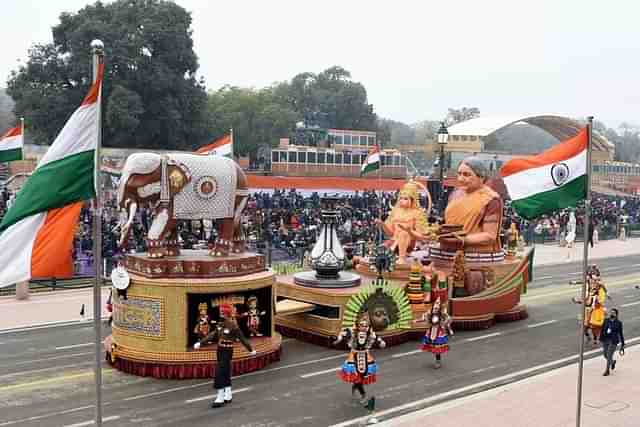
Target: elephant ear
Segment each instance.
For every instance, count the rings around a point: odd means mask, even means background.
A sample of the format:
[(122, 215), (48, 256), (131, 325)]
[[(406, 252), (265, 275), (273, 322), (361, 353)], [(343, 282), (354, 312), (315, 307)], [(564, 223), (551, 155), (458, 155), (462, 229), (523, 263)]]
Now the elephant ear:
[(172, 194), (176, 194), (185, 187), (190, 180), (190, 177), (183, 169), (176, 165), (170, 168), (169, 177), (169, 183)]

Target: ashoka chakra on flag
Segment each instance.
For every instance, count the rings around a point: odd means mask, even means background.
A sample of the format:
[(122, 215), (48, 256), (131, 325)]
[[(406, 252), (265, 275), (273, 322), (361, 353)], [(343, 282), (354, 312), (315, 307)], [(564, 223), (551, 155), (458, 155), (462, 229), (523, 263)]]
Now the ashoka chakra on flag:
[(587, 170), (587, 157), (588, 135), (586, 127), (575, 136), (534, 157), (512, 159), (501, 168), (500, 172), (512, 202), (512, 206), (519, 215), (528, 219), (532, 219), (544, 214), (575, 205), (580, 200), (586, 198)]

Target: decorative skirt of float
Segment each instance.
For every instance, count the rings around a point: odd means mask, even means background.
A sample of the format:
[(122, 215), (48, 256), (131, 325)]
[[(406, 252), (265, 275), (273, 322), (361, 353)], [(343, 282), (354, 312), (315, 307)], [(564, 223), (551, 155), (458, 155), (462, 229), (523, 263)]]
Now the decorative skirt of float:
[[(216, 345), (203, 345), (199, 351), (193, 350), (193, 344), (200, 338), (196, 330), (204, 315), (209, 317), (209, 331), (219, 316), (217, 304), (221, 301), (233, 303), (239, 315), (238, 322), (258, 354), (252, 357), (240, 343), (235, 344), (231, 374), (236, 375), (260, 369), (272, 362), (279, 360), (282, 340), (280, 335), (275, 332), (275, 273), (266, 269), (263, 255), (248, 253), (211, 258), (206, 251), (186, 250), (179, 256), (160, 259), (150, 259), (144, 254), (126, 255), (126, 267), (130, 276), (130, 284), (126, 292), (114, 293), (112, 335), (105, 340), (107, 359), (115, 368), (134, 375), (176, 379), (199, 378), (211, 378), (214, 374), (216, 359)], [(247, 328), (247, 320), (241, 316), (247, 308), (246, 304), (250, 295), (258, 298), (258, 310), (266, 313), (260, 317), (260, 336), (251, 337)]]
[[(526, 306), (520, 303), (520, 298), (527, 285), (531, 280), (531, 269), (533, 261), (533, 250), (529, 250), (520, 258), (505, 258), (504, 252), (488, 253), (465, 253), (466, 272), (464, 296), (454, 296), (449, 299), (449, 313), (452, 317), (454, 330), (475, 330), (489, 328), (497, 322), (508, 322), (522, 320), (528, 317)], [(450, 274), (452, 270), (455, 253), (459, 248), (454, 240), (447, 239), (446, 243), (429, 248), (429, 258), (433, 263), (434, 269)], [(385, 273), (385, 277), (394, 282), (408, 280), (410, 262), (399, 267), (390, 273)], [(372, 275), (367, 260), (358, 264), (357, 271), (364, 275)], [(428, 311), (431, 304), (426, 304), (422, 311)], [(414, 308), (419, 304), (412, 304)], [(420, 324), (415, 322), (416, 327)]]

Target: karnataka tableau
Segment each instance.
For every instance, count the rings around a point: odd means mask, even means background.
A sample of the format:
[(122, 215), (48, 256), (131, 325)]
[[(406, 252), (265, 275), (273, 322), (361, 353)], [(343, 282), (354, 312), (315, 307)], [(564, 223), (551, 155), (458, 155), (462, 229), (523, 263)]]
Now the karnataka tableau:
[[(264, 255), (247, 251), (245, 237), (240, 231), (240, 216), (248, 196), (246, 178), (240, 168), (230, 159), (214, 155), (137, 153), (130, 156), (125, 163), (118, 193), (118, 204), (125, 212), (120, 242), (125, 257), (118, 267), (128, 279), (125, 293), (114, 294), (113, 302), (114, 318), (112, 333), (105, 341), (108, 358), (115, 368), (131, 374), (161, 378), (210, 378), (215, 374), (218, 393), (212, 406), (220, 406), (231, 401), (230, 376), (259, 369), (280, 358), (282, 338), (275, 330), (275, 273), (266, 267)], [(177, 238), (178, 220), (217, 220), (218, 238), (207, 247), (204, 243), (200, 249), (182, 249)], [(129, 229), (140, 206), (148, 206), (153, 212), (153, 222), (146, 237), (148, 252), (137, 253), (128, 248)]]

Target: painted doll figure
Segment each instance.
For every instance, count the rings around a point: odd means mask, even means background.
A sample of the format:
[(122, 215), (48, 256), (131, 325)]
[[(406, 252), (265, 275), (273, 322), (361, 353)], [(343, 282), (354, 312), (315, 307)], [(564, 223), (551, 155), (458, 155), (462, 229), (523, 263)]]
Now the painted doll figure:
[(355, 329), (349, 328), (344, 329), (333, 344), (337, 346), (344, 338), (350, 351), (338, 374), (338, 375), (344, 382), (352, 384), (352, 395), (355, 400), (357, 391), (360, 396), (360, 403), (370, 410), (373, 410), (375, 406), (375, 397), (367, 398), (366, 392), (364, 386), (375, 383), (377, 378), (377, 365), (370, 350), (376, 345), (380, 348), (384, 348), (386, 345), (384, 341), (376, 335), (371, 326), (369, 316), (365, 313), (361, 313), (356, 321)]
[(207, 303), (201, 303), (198, 307), (199, 312), (199, 316), (197, 320), (196, 325), (193, 332), (196, 334), (199, 340), (204, 338), (210, 333), (211, 327), (212, 322), (208, 314)]
[(247, 300), (248, 311), (242, 314), (242, 317), (248, 317), (247, 322), (247, 327), (251, 337), (255, 336), (260, 337), (264, 335), (260, 331), (260, 317), (266, 315), (266, 311), (259, 311), (258, 306), (258, 301), (257, 297), (252, 295)]
[(250, 352), (251, 356), (256, 355), (256, 351), (251, 347), (250, 341), (244, 336), (235, 319), (235, 309), (232, 304), (223, 304), (219, 306), (221, 316), (223, 320), (217, 323), (213, 331), (194, 345), (194, 349), (198, 350), (202, 344), (211, 341), (217, 344), (216, 354), (217, 358), (213, 388), (218, 392), (215, 399), (210, 406), (213, 408), (217, 408), (232, 402), (232, 382), (231, 384), (232, 362), (235, 341), (240, 341), (245, 348)]
[(449, 336), (454, 334), (451, 328), (451, 320), (445, 308), (442, 307), (440, 298), (437, 298), (432, 307), (431, 311), (425, 314), (425, 320), (428, 325), (426, 332), (422, 340), (422, 351), (433, 353), (435, 357), (434, 369), (441, 368), (441, 356), (449, 351)]

